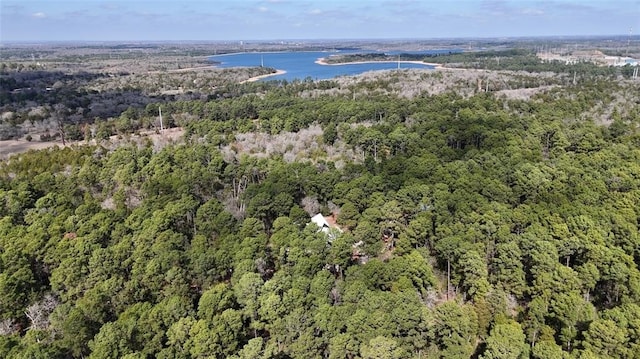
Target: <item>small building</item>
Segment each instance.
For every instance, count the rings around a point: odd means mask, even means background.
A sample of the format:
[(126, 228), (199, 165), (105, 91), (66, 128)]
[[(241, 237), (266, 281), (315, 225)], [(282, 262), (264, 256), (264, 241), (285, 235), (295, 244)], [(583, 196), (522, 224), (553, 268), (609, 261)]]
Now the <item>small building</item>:
[(317, 225), (322, 232), (326, 234), (329, 242), (333, 241), (340, 233), (344, 233), (342, 229), (338, 227), (333, 216), (324, 217), (320, 212), (311, 218), (311, 222)]
[(329, 224), (325, 218), (321, 213), (317, 214), (311, 218), (311, 221), (317, 225), (320, 229), (322, 231), (327, 234), (330, 228), (331, 228)]
[(605, 61), (607, 65), (612, 66), (621, 67), (626, 65), (635, 66), (638, 64), (638, 60), (634, 59), (634, 58), (618, 56), (605, 56)]

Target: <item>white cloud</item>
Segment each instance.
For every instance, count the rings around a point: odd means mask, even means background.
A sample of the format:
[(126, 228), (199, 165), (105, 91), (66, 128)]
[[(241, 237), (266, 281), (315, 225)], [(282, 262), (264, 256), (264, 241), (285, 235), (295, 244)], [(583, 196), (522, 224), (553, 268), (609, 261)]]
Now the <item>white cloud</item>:
[(320, 15), (324, 12), (322, 10), (318, 9), (314, 9), (310, 11), (309, 10), (309, 14), (314, 15)]
[(118, 4), (111, 2), (105, 2), (100, 5), (100, 8), (104, 10), (111, 11), (115, 11), (120, 9), (121, 8)]
[(269, 9), (267, 7), (261, 6), (262, 7), (258, 7), (258, 11), (261, 12), (268, 12)]
[(32, 17), (37, 18), (43, 19), (41, 18), (46, 18), (46, 14), (43, 12), (37, 12), (32, 14)]
[(545, 13), (544, 11), (540, 9), (530, 8), (524, 8), (526, 9), (522, 9), (521, 12), (524, 15), (530, 15), (537, 16), (544, 15)]

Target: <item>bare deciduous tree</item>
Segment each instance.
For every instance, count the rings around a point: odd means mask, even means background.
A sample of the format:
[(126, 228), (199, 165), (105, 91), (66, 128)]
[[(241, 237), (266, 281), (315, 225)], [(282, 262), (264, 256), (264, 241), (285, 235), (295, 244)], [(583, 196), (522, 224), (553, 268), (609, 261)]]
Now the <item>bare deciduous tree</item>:
[(228, 199), (225, 203), (226, 208), (234, 217), (239, 219), (244, 217), (246, 206), (242, 196), (247, 187), (249, 182), (247, 176), (242, 176), (239, 178), (233, 178), (232, 183), (232, 192)]
[(59, 303), (58, 299), (53, 296), (53, 295), (49, 293), (44, 296), (43, 299), (29, 306), (25, 312), (25, 314), (31, 323), (29, 329), (42, 330), (46, 330), (49, 325), (49, 316), (58, 305)]
[(10, 335), (16, 332), (18, 329), (14, 319), (10, 318), (2, 321), (0, 321), (0, 336), (3, 336)]
[(301, 203), (303, 207), (304, 210), (311, 216), (313, 216), (320, 212), (321, 206), (318, 200), (314, 197), (307, 196), (302, 199)]
[(63, 104), (57, 104), (53, 106), (55, 111), (54, 110), (53, 118), (56, 124), (56, 128), (60, 135), (64, 147), (66, 145), (65, 126), (64, 120), (68, 114), (68, 109)]

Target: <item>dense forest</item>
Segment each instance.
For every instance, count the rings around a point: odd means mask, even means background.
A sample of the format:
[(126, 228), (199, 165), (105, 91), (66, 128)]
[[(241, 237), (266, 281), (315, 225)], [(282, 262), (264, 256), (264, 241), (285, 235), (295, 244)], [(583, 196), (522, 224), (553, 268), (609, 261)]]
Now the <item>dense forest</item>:
[(428, 63), (440, 64), (453, 68), (461, 68), (491, 70), (503, 70), (534, 72), (573, 73), (581, 77), (603, 77), (621, 76), (627, 78), (632, 78), (634, 67), (630, 66), (615, 67), (611, 66), (600, 66), (589, 61), (581, 61), (577, 63), (569, 64), (559, 61), (541, 61), (533, 49), (524, 47), (505, 50), (492, 50), (463, 52), (459, 51), (435, 51), (430, 54), (402, 53), (392, 55), (385, 53), (360, 53), (327, 57), (326, 61), (333, 64), (360, 61), (422, 61)]
[[(393, 89), (400, 76), (391, 72), (367, 82), (307, 81), (225, 84), (210, 94), (131, 107), (110, 124), (124, 123), (122, 131), (136, 131), (161, 105), (166, 118), (179, 118), (185, 133), (181, 142), (165, 144), (76, 145), (15, 155), (0, 163), (0, 358), (640, 358), (640, 83), (607, 75), (557, 83), (522, 100), (479, 89), (463, 96), (456, 91), (400, 97)], [(317, 212), (336, 220), (337, 225), (324, 232), (310, 221)]]

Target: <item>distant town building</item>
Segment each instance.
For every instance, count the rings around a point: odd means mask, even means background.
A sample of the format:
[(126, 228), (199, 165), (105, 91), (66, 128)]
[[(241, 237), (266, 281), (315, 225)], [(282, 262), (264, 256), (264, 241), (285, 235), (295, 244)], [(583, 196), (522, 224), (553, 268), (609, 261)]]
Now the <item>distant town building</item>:
[(580, 50), (582, 51), (575, 51), (567, 53), (559, 53), (551, 51), (541, 52), (537, 53), (537, 56), (543, 61), (558, 61), (567, 64), (575, 64), (581, 62), (589, 62), (604, 66), (624, 66), (626, 65), (635, 66), (639, 65), (639, 60), (630, 57), (620, 56), (609, 56), (597, 50), (592, 50), (586, 51)]

